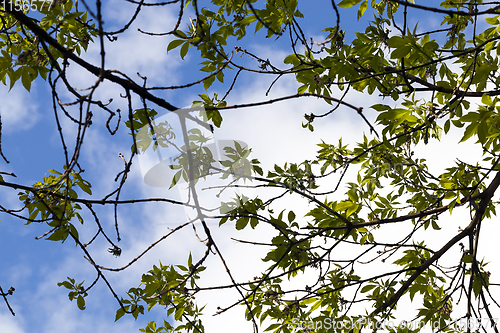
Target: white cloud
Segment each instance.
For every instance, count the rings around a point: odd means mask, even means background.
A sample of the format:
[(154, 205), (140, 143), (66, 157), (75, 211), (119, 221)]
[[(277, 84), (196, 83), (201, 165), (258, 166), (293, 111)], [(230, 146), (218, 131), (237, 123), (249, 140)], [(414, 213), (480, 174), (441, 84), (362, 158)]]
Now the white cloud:
[[(26, 332), (20, 322), (19, 317), (14, 317), (9, 313), (11, 312), (3, 311), (3, 309), (1, 314), (0, 312), (0, 331), (4, 332), (13, 333), (22, 333)], [(4, 306), (4, 304), (1, 305)]]
[(37, 122), (39, 118), (38, 108), (36, 95), (37, 91), (36, 84), (32, 85), (32, 92), (30, 93), (26, 91), (19, 81), (18, 81), (9, 93), (8, 87), (1, 85), (0, 88), (0, 112), (2, 123), (2, 133), (6, 134), (29, 129), (33, 127)]
[[(137, 18), (124, 33), (116, 35), (117, 39), (111, 42), (104, 37), (105, 68), (116, 70), (127, 75), (142, 86), (142, 79), (138, 77), (137, 72), (148, 79), (148, 86), (159, 84), (165, 85), (178, 83), (178, 77), (175, 70), (182, 61), (176, 53), (168, 56), (166, 50), (168, 43), (172, 38), (151, 36), (139, 32), (138, 28), (144, 31), (163, 32), (175, 25), (176, 17), (173, 13), (173, 7), (143, 7)], [(103, 9), (103, 15), (111, 25), (105, 23), (104, 28), (108, 31), (114, 31), (122, 28), (132, 16), (137, 6), (119, 1), (107, 1)], [(70, 66), (68, 72), (78, 87), (90, 86), (96, 82), (96, 77), (77, 66)], [(82, 58), (97, 66), (101, 65), (100, 42), (97, 37), (86, 53), (82, 54)], [(115, 101), (119, 100), (118, 93), (125, 93), (114, 84), (108, 84), (105, 89), (99, 88), (96, 93), (98, 98), (104, 98), (103, 102), (107, 102), (110, 97), (114, 96)], [(114, 92), (110, 94), (109, 88)]]

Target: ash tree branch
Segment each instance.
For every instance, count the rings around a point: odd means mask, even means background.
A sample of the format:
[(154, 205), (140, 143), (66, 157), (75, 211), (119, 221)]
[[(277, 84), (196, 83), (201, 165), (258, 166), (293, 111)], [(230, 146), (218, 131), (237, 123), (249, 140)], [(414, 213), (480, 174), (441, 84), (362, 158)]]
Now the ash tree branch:
[(468, 226), (446, 243), (440, 250), (435, 253), (426, 261), (420, 266), (416, 270), (403, 284), (397, 292), (386, 302), (374, 310), (371, 314), (373, 316), (393, 306), (401, 297), (416, 279), (421, 274), (432, 264), (445, 254), (452, 247), (464, 238), (472, 234), (476, 227), (480, 222), (487, 207), (490, 203), (495, 192), (500, 185), (500, 172), (497, 171), (495, 177), (485, 191), (481, 193), (481, 200), (475, 213), (474, 217), (471, 221)]
[(7, 299), (7, 295), (8, 296), (12, 295), (15, 290), (15, 288), (11, 286), (7, 292), (5, 294), (1, 286), (0, 287), (0, 294), (3, 298), (9, 310), (14, 317), (15, 315), (15, 313), (11, 307)]

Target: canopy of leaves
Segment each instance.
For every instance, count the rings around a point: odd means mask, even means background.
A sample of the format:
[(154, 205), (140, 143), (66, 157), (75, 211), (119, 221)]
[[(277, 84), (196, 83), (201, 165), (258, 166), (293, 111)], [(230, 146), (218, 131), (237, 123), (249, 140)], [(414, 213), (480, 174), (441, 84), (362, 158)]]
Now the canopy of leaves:
[[(416, 314), (413, 322), (432, 325), (445, 332), (471, 331), (472, 323), (493, 321), (500, 307), (496, 300), (496, 275), (486, 270), (486, 262), (477, 256), (482, 222), (495, 216), (498, 198), (494, 197), (500, 183), (500, 83), (498, 75), (500, 27), (498, 3), (467, 0), (426, 4), (400, 0), (346, 0), (317, 4), (316, 11), (329, 11), (332, 19), (324, 23), (304, 14), (312, 2), (293, 0), (244, 0), (176, 1), (161, 3), (135, 2), (136, 10), (122, 30), (106, 31), (99, 0), (94, 5), (65, 1), (33, 1), (29, 7), (5, 0), (0, 6), (0, 80), (11, 88), (19, 81), (28, 90), (39, 75), (53, 90), (55, 115), (63, 115), (79, 126), (73, 153), (64, 148), (66, 163), (33, 185), (1, 181), (0, 185), (18, 190), (23, 209), (14, 211), (0, 206), (3, 212), (33, 223), (46, 223), (47, 231), (41, 238), (62, 242), (71, 237), (97, 272), (96, 282), (88, 284), (71, 278), (59, 284), (69, 290), (69, 296), (84, 311), (85, 299), (95, 283), (104, 282), (118, 302), (116, 321), (128, 313), (135, 318), (156, 306), (165, 307), (175, 322), (149, 322), (142, 332), (203, 331), (203, 304), (197, 304), (197, 294), (220, 289), (235, 289), (239, 297), (217, 312), (222, 315), (236, 306), (245, 307), (246, 318), (255, 331), (288, 332), (299, 330), (320, 332), (372, 330), (372, 324), (398, 318), (399, 303), (406, 298), (414, 303)], [(314, 131), (314, 126), (340, 108), (355, 112), (368, 133), (359, 142), (349, 145), (334, 137), (318, 143), (316, 158), (262, 169), (259, 160), (250, 156), (253, 149), (236, 142), (223, 148), (223, 156), (217, 156), (210, 147), (211, 136), (206, 132), (225, 125), (220, 111), (254, 107), (280, 101), (307, 97), (325, 101), (325, 114), (305, 113), (303, 131)], [(175, 237), (177, 231), (192, 225), (205, 250), (191, 253), (184, 264), (155, 265), (124, 295), (117, 295), (105, 276), (108, 271), (121, 271), (128, 267), (110, 268), (95, 262), (88, 250), (94, 239), (102, 236), (110, 245), (109, 253), (121, 255), (117, 205), (159, 201), (191, 207), (197, 217), (179, 224), (159, 240)], [(200, 78), (181, 86), (150, 87), (145, 76), (138, 83), (119, 70), (105, 67), (104, 45), (118, 38), (140, 14), (142, 6), (176, 6), (179, 20), (169, 31), (143, 33), (169, 37), (167, 52), (200, 57)], [(82, 178), (84, 161), (78, 159), (86, 130), (92, 123), (91, 107), (110, 114), (105, 125), (110, 135), (117, 133), (109, 121), (121, 112), (93, 97), (104, 81), (119, 86), (130, 108), (124, 124), (130, 133), (131, 156), (116, 177), (117, 189), (99, 198), (92, 194), (90, 182)], [(143, 153), (171, 148), (178, 154), (168, 166), (173, 172), (170, 188), (183, 185), (189, 189), (189, 201), (181, 202), (166, 198), (119, 201), (134, 158)], [(273, 230), (258, 241), (243, 241), (250, 247), (266, 247), (265, 270), (252, 272), (254, 279), (241, 281), (234, 278), (212, 231), (231, 223), (236, 230)], [(457, 160), (440, 174), (431, 173), (426, 160), (414, 152), (421, 148), (432, 149), (432, 143), (458, 130), (461, 142), (472, 141), (483, 156), (473, 164)], [(232, 89), (238, 86), (240, 73), (274, 77), (270, 90), (277, 80), (293, 77), (298, 89), (277, 99), (228, 106)], [(214, 210), (200, 204), (198, 184), (212, 176), (220, 179), (223, 191), (245, 186), (259, 189), (259, 197), (237, 195)], [(191, 86), (198, 90), (199, 98), (190, 110), (179, 110), (156, 93), (160, 89), (177, 89), (179, 94)], [(288, 54), (279, 65), (262, 56), (253, 41), (267, 38), (287, 47)], [(96, 75), (96, 83), (86, 91), (65, 79), (69, 63)], [(205, 285), (208, 257), (218, 257), (231, 284)], [(373, 122), (365, 116), (363, 107), (345, 101), (350, 91), (372, 95), (379, 101), (370, 107), (377, 115)], [(114, 207), (116, 240), (101, 226), (92, 204)], [(91, 240), (81, 240), (78, 231), (84, 209), (92, 213), (99, 230)], [(438, 234), (442, 241), (437, 248), (425, 242), (443, 227), (442, 217), (451, 214), (459, 219), (452, 234)], [(89, 47), (101, 48), (102, 62), (94, 65), (80, 57), (94, 39), (100, 42)], [(440, 18), (441, 28), (430, 31), (409, 18), (424, 15)], [(355, 10), (359, 28), (348, 32), (341, 18)], [(160, 111), (175, 111), (178, 123), (159, 121)], [(378, 327), (383, 332), (415, 332), (419, 330), (406, 327)], [(62, 102), (56, 97), (62, 88), (72, 93), (74, 101)], [(297, 199), (307, 204), (308, 212), (302, 215), (292, 203)], [(391, 232), (399, 224), (408, 227), (405, 234)], [(349, 168), (358, 172), (353, 179), (343, 179)], [(306, 34), (319, 24), (324, 27), (312, 37)], [(0, 291), (7, 305), (12, 293)], [(134, 108), (132, 99), (138, 97), (143, 105)], [(216, 87), (227, 90), (220, 98)], [(499, 332), (494, 325), (483, 330)], [(192, 121), (203, 129), (188, 126)], [(133, 261), (140, 259), (156, 242)], [(322, 32), (324, 40), (315, 40)]]

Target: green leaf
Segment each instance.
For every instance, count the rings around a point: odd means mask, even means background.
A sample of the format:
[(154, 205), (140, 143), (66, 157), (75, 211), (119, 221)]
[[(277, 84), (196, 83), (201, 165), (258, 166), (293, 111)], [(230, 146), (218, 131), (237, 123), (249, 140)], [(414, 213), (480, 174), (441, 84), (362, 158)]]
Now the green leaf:
[(31, 85), (32, 80), (30, 75), (26, 69), (23, 69), (21, 80), (23, 85), (28, 92), (30, 91)]
[(78, 186), (86, 193), (90, 195), (92, 195), (91, 186), (92, 185), (88, 182), (86, 181), (82, 181), (78, 183)]
[(177, 307), (179, 308), (176, 308), (174, 316), (174, 319), (178, 321), (181, 320), (183, 314), (185, 310), (185, 308), (181, 307)]
[(306, 92), (308, 87), (309, 86), (305, 84), (301, 86), (297, 89), (297, 93), (299, 94), (302, 94)]
[(85, 310), (86, 306), (85, 305), (85, 300), (83, 296), (81, 295), (79, 295), (77, 299), (77, 305), (80, 310)]
[(208, 90), (215, 80), (215, 76), (211, 76), (209, 77), (203, 81), (204, 89), (207, 90)]
[(406, 57), (413, 49), (413, 47), (409, 45), (405, 45), (400, 47), (399, 47), (392, 52), (391, 54), (391, 58), (394, 59), (398, 59)]
[(188, 52), (189, 48), (189, 42), (185, 42), (183, 46), (181, 47), (180, 54), (181, 58), (184, 60), (185, 57)]
[(179, 39), (171, 41), (167, 47), (167, 52), (168, 52), (173, 49), (174, 49), (184, 43), (185, 43), (185, 40)]
[(60, 282), (56, 284), (60, 287), (63, 286), (68, 289), (72, 290), (73, 289), (73, 285), (70, 282), (66, 281), (62, 281), (64, 282)]
[(447, 134), (450, 128), (450, 121), (449, 119), (445, 122), (444, 126), (444, 130), (445, 134)]
[(250, 15), (246, 17), (239, 22), (242, 25), (249, 25), (251, 23), (255, 22), (257, 19), (258, 18), (254, 15)]
[(241, 230), (245, 228), (249, 221), (249, 218), (245, 217), (240, 217), (236, 222), (235, 226), (237, 230)]
[(496, 16), (490, 17), (485, 18), (485, 21), (489, 24), (494, 25), (498, 25), (499, 23), (498, 17), (499, 17), (497, 14)]
[(356, 212), (359, 206), (359, 205), (356, 204), (352, 206), (346, 211), (346, 216), (348, 217), (354, 213), (355, 212)]
[(69, 235), (69, 229), (68, 227), (63, 225), (55, 230), (50, 236), (46, 238), (47, 240), (56, 241), (65, 241)]
[(287, 56), (286, 56), (283, 61), (285, 64), (289, 64), (296, 65), (300, 64), (300, 61), (296, 54), (291, 54)]
[(371, 290), (377, 286), (373, 284), (370, 285), (366, 285), (361, 289), (361, 293), (365, 293)]
[(490, 95), (488, 94), (483, 94), (482, 97), (481, 102), (486, 105), (493, 105), (493, 100), (492, 100)]
[(135, 309), (132, 313), (132, 315), (136, 321), (138, 318), (139, 314), (144, 314), (144, 307), (141, 305), (140, 305), (135, 308)]
[(473, 123), (466, 127), (466, 129), (464, 135), (460, 141), (461, 142), (467, 141), (471, 136), (477, 133), (478, 123)]
[(182, 174), (183, 170), (181, 170), (177, 172), (174, 176), (172, 180), (172, 182), (169, 188), (170, 189), (176, 185), (180, 179)]
[(259, 221), (259, 220), (255, 218), (251, 218), (250, 221), (250, 225), (252, 229), (256, 229), (254, 228), (258, 225)]
[(465, 263), (472, 263), (473, 256), (471, 254), (467, 254), (465, 255), (464, 255), (461, 261)]
[(437, 223), (435, 223), (437, 222), (433, 220), (431, 223), (434, 230), (439, 230), (441, 229)]
[(213, 109), (213, 110), (205, 110), (208, 120), (211, 120), (216, 127), (219, 128), (221, 125), (223, 119), (220, 112), (217, 110)]
[(482, 280), (480, 276), (474, 276), (473, 283), (472, 285), (474, 293), (476, 298), (478, 297), (482, 289), (483, 283), (482, 285)]
[(391, 108), (390, 106), (381, 104), (374, 104), (376, 105), (372, 105), (371, 108), (373, 108), (375, 110), (380, 112), (390, 110)]
[(368, 5), (368, 0), (366, 0), (362, 2), (358, 10), (357, 15), (357, 20), (360, 21), (358, 20), (362, 17), (366, 10)]
[(117, 311), (116, 314), (115, 318), (115, 322), (119, 320), (119, 319), (125, 315), (125, 311), (124, 309), (120, 307)]
[(362, 1), (364, 0), (342, 0), (341, 2), (337, 4), (338, 7), (345, 8), (349, 8), (356, 5)]

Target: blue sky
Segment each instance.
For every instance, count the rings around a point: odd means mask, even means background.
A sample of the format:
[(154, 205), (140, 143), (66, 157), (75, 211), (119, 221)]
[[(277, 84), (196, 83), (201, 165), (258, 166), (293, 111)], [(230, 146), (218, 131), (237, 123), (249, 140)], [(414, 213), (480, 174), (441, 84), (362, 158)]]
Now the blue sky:
[[(16, 314), (13, 318), (0, 300), (0, 332), (136, 332), (150, 320), (164, 321), (166, 310), (158, 308), (135, 322), (129, 315), (114, 324), (114, 318), (118, 305), (101, 281), (87, 297), (87, 310), (81, 311), (69, 301), (65, 289), (56, 286), (68, 276), (90, 284), (96, 273), (83, 257), (82, 252), (69, 241), (63, 244), (34, 239), (48, 230), (47, 226), (32, 224), (27, 226), (21, 221), (5, 214), (1, 218), (0, 249), (1, 257), (0, 284), (5, 292), (12, 284), (17, 290), (8, 300)], [(341, 135), (347, 143), (363, 137), (361, 131), (369, 132), (365, 124), (350, 110), (340, 110), (317, 125), (314, 134), (301, 127), (304, 113), (328, 111), (322, 102), (300, 99), (259, 108), (225, 111), (223, 127), (214, 134), (217, 140), (236, 139), (247, 143), (266, 168), (289, 161), (295, 162), (314, 157), (317, 143), (322, 139), (337, 142)], [(59, 135), (54, 121), (48, 85), (39, 79), (28, 94), (19, 83), (9, 93), (7, 87), (0, 87), (0, 111), (2, 118), (2, 149), (10, 164), (2, 163), (2, 171), (15, 172), (18, 177), (13, 181), (28, 185), (40, 180), (49, 169), (61, 170), (64, 162)], [(197, 70), (199, 61), (197, 52), (191, 49), (184, 61), (180, 60), (177, 49), (166, 53), (169, 38), (147, 37), (137, 32), (137, 27), (149, 31), (164, 31), (173, 26), (177, 14), (174, 7), (159, 10), (153, 7), (144, 10), (129, 31), (113, 43), (106, 42), (107, 67), (119, 69), (135, 79), (137, 71), (148, 77), (148, 85), (171, 85), (184, 84), (202, 77)], [(107, 253), (107, 244), (99, 239), (92, 249), (94, 257), (104, 266), (119, 267), (125, 264), (180, 221), (186, 221), (187, 211), (180, 207), (161, 204), (142, 204), (119, 208), (119, 216), (123, 254), (119, 259)], [(95, 198), (100, 198), (118, 186), (113, 180), (124, 166), (118, 152), (129, 158), (131, 141), (123, 122), (115, 136), (110, 136), (105, 127), (107, 115), (96, 109), (93, 124), (89, 129), (80, 161), (85, 171), (84, 178), (92, 182)], [(189, 251), (199, 254), (202, 249), (189, 229), (181, 235), (161, 244), (122, 274), (107, 274), (120, 294), (139, 283), (141, 274), (160, 261), (166, 264), (185, 264)], [(298, 85), (292, 78), (284, 78), (272, 89), (269, 97), (264, 96), (271, 79), (242, 74), (240, 82), (230, 96), (227, 104), (238, 104), (295, 93)], [(228, 260), (235, 268), (235, 274), (242, 279), (251, 278), (242, 262), (248, 267), (262, 267), (258, 250), (250, 251), (230, 240), (231, 236), (250, 239), (260, 236), (250, 231), (236, 233), (229, 224), (216, 231)], [(236, 295), (229, 293), (212, 293), (201, 298), (200, 303), (208, 303), (206, 319), (211, 331), (230, 331), (241, 323), (234, 314), (221, 318), (211, 316), (217, 306), (230, 304), (229, 298)], [(143, 171), (135, 162), (121, 198), (154, 197), (169, 196), (177, 199), (182, 193), (149, 187), (142, 182)], [(286, 39), (280, 41), (256, 39), (263, 34), (245, 41), (245, 45), (278, 65), (289, 52)], [(104, 7), (105, 28), (112, 30), (124, 24), (132, 13), (133, 7), (122, 1), (107, 1)], [(456, 133), (443, 143), (421, 153), (429, 157), (434, 168), (442, 168), (445, 161), (451, 162), (456, 156), (455, 146), (460, 134)], [(319, 40), (321, 28), (335, 24), (333, 12), (322, 11), (313, 6), (302, 6), (303, 13), (314, 18), (308, 22), (307, 35)], [(189, 89), (156, 93), (178, 107), (188, 106), (204, 90), (200, 84)], [(112, 108), (126, 110), (126, 104), (120, 97), (121, 90), (105, 82), (96, 93), (104, 102), (113, 97)], [(377, 115), (367, 107), (380, 101), (378, 97), (352, 93), (346, 101), (364, 106), (368, 117), (373, 120)], [(80, 88), (92, 84), (96, 78), (71, 65), (70, 77)], [(13, 209), (21, 207), (15, 190), (0, 188), (1, 205)], [(214, 258), (207, 263), (214, 273), (207, 276), (206, 285), (228, 282), (227, 277), (221, 274), (220, 265)], [(109, 236), (114, 236), (112, 207), (96, 207)], [(355, 28), (356, 11), (342, 11), (341, 24), (350, 39)], [(89, 240), (96, 230), (89, 213), (85, 211), (84, 218), (90, 220), (81, 228), (80, 236)], [(74, 147), (73, 138), (75, 127), (64, 119), (64, 131), (70, 147)], [(463, 145), (459, 153), (463, 159), (473, 159), (480, 154)], [(83, 58), (95, 62), (99, 59), (99, 49), (96, 43)], [(231, 77), (228, 72), (226, 84), (215, 84), (211, 91), (223, 94)], [(433, 17), (418, 17), (426, 27), (436, 25)], [(331, 1), (321, 0), (314, 3), (327, 5)], [(134, 106), (140, 107), (139, 101), (134, 99)], [(291, 200), (284, 205), (296, 205)], [(368, 12), (363, 19), (371, 18)], [(241, 314), (241, 308), (233, 313)], [(307, 205), (298, 209), (307, 210)]]

